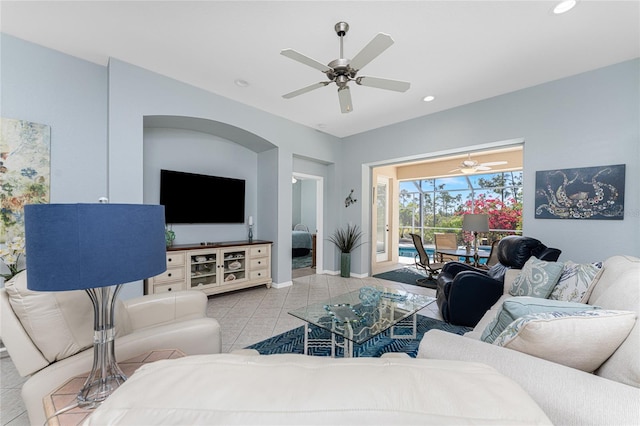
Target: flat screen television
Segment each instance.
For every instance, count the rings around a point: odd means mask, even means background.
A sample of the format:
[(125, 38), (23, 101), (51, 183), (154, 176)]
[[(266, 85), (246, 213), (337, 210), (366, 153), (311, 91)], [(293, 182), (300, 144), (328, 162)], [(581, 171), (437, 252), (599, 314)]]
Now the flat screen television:
[(165, 219), (167, 224), (185, 224), (244, 223), (245, 209), (245, 180), (167, 170), (161, 169), (160, 184), (160, 202), (165, 208)]

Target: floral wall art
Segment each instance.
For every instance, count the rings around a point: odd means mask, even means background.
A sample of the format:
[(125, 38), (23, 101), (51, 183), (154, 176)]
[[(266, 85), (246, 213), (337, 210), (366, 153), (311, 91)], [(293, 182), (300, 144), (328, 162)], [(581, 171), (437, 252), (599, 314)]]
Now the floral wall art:
[(625, 164), (604, 166), (540, 171), (536, 173), (535, 217), (543, 219), (582, 219), (623, 220), (624, 214)]
[(0, 118), (0, 245), (7, 244), (17, 237), (23, 236), (24, 230), (23, 208), (25, 204), (49, 203), (50, 179), (50, 126), (17, 119)]

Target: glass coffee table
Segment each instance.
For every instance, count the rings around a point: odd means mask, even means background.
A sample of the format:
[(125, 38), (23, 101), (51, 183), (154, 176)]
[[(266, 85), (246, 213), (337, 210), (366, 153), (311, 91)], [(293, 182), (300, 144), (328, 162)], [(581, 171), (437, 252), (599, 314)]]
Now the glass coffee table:
[[(343, 348), (344, 357), (353, 357), (353, 344), (361, 344), (391, 328), (390, 337), (396, 339), (416, 339), (416, 313), (436, 300), (436, 298), (412, 293), (402, 290), (380, 287), (364, 287), (359, 290), (341, 295), (322, 302), (316, 303), (287, 312), (291, 315), (305, 321), (304, 340), (304, 353), (308, 354), (309, 347), (331, 345), (331, 356), (335, 357), (337, 347)], [(330, 331), (331, 339), (309, 339), (310, 325)]]

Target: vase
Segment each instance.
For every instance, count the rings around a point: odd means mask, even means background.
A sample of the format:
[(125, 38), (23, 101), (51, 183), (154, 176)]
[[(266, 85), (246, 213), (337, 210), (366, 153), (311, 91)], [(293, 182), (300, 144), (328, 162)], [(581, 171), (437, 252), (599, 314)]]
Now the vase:
[(340, 272), (341, 277), (350, 277), (350, 253), (341, 252), (341, 265)]

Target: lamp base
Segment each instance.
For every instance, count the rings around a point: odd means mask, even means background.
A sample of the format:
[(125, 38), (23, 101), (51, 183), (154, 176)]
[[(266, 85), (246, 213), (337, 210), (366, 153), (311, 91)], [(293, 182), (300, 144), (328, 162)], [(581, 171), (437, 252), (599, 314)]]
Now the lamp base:
[(114, 348), (115, 331), (114, 324), (114, 316), (115, 302), (121, 285), (86, 290), (92, 302), (94, 309), (94, 356), (92, 368), (83, 386), (77, 396), (78, 406), (91, 408), (96, 407), (128, 379), (116, 363)]

